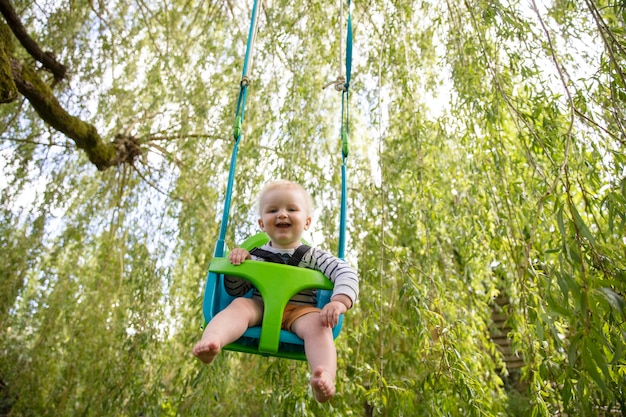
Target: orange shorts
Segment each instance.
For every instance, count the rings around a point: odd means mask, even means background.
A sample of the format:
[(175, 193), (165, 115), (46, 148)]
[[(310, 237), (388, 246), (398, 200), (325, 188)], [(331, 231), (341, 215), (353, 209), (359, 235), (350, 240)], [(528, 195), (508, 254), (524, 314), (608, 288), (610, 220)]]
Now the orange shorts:
[(319, 312), (322, 310), (316, 307), (307, 305), (287, 304), (284, 311), (282, 319), (282, 329), (286, 330), (291, 331), (291, 327), (296, 320), (301, 317), (307, 314), (315, 312)]

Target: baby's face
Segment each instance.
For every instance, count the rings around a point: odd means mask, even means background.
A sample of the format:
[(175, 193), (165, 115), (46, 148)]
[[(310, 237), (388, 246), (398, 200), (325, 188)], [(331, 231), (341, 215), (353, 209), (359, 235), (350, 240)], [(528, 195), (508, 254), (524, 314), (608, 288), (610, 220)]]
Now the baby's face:
[(259, 223), (261, 229), (267, 233), (271, 240), (272, 246), (284, 249), (289, 249), (298, 247), (301, 243), (301, 237), (304, 231), (309, 228), (311, 221), (306, 198), (300, 190), (290, 187), (281, 187), (267, 191), (262, 197), (260, 204), (260, 212), (261, 216)]

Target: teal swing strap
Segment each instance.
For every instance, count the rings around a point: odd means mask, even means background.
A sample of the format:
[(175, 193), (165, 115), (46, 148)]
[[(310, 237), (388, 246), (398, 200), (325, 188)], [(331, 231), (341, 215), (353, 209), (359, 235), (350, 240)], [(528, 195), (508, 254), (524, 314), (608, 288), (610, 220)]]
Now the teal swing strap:
[[(228, 225), (237, 161), (239, 143), (242, 136), (242, 128), (244, 120), (247, 91), (250, 80), (249, 74), (251, 66), (258, 23), (258, 11), (260, 7), (260, 0), (254, 0), (247, 44), (236, 112), (233, 136), (234, 136), (234, 144), (231, 156), (230, 168), (218, 241), (214, 253), (214, 257), (222, 257), (225, 253), (225, 239)], [(346, 163), (349, 151), (348, 141), (349, 137), (349, 91), (351, 74), (352, 54), (352, 39), (351, 0), (348, 1), (347, 33), (346, 37), (345, 78), (340, 75), (337, 82), (342, 81), (342, 85), (336, 83), (335, 88), (342, 91), (342, 107), (340, 137), (342, 144), (342, 163), (341, 172), (342, 178), (340, 218), (339, 229), (338, 258), (344, 259), (345, 255), (347, 214), (347, 170)], [(340, 46), (340, 61), (342, 48)]]
[(260, 7), (260, 0), (254, 0), (244, 62), (240, 84), (240, 89), (237, 104), (233, 133), (234, 143), (231, 155), (230, 168), (224, 202), (221, 225), (218, 240), (214, 252), (214, 257), (223, 257), (225, 253), (225, 239), (228, 225), (231, 202), (232, 198), (239, 144), (242, 136), (242, 129), (245, 113), (245, 107), (247, 96), (247, 92), (250, 81), (249, 72), (251, 69), (252, 58), (258, 23), (258, 11)]
[[(347, 172), (346, 163), (349, 151), (349, 91), (351, 75), (352, 53), (352, 38), (351, 1), (348, 0), (347, 37), (346, 38), (346, 53), (345, 66), (346, 74), (344, 87), (342, 91), (342, 103), (341, 126), (340, 133), (342, 144), (342, 161), (341, 172), (342, 176), (341, 193), (340, 226), (338, 248), (338, 257), (344, 260), (345, 254), (346, 234), (347, 212)], [(340, 63), (341, 61), (341, 48), (340, 46)]]
[[(234, 142), (231, 156), (229, 173), (225, 195), (220, 229), (214, 250), (213, 259), (223, 259), (226, 253), (226, 247), (225, 240), (228, 226), (230, 209), (233, 191), (239, 145), (242, 137), (242, 127), (245, 114), (245, 107), (247, 96), (247, 90), (251, 80), (248, 75), (251, 64), (258, 19), (258, 11), (260, 7), (260, 0), (254, 0), (244, 62), (235, 118), (233, 133)], [(222, 301), (220, 286), (223, 286), (223, 276), (218, 275), (217, 271), (208, 270), (203, 305), (203, 314), (205, 322), (209, 322), (216, 313), (225, 307)]]

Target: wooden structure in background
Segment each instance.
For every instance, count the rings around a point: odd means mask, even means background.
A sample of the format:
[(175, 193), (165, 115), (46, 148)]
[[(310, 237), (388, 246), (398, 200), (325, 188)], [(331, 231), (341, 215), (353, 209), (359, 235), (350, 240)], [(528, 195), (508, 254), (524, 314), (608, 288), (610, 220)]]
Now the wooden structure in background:
[(507, 334), (511, 331), (511, 327), (506, 324), (508, 316), (504, 310), (504, 306), (509, 305), (509, 298), (505, 295), (501, 294), (494, 299), (492, 307), (492, 316), (493, 326), (491, 330), (491, 338), (498, 347), (498, 348), (502, 354), (508, 370), (519, 369), (524, 365), (523, 359), (515, 354), (512, 350), (510, 340)]

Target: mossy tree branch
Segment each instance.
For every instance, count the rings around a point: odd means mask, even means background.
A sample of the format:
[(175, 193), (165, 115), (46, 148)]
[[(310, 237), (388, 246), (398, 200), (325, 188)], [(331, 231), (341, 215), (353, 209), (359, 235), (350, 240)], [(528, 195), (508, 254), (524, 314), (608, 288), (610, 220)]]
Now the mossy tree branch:
[(11, 74), (10, 63), (9, 59), (12, 53), (11, 46), (11, 34), (8, 27), (0, 22), (0, 103), (6, 103), (14, 101), (17, 97), (17, 89)]
[(15, 57), (11, 32), (15, 35), (27, 52), (53, 74), (54, 78), (53, 86), (64, 78), (66, 73), (66, 68), (55, 60), (52, 54), (43, 52), (33, 39), (29, 36), (8, 0), (0, 0), (0, 10), (9, 25), (0, 21), (0, 103), (7, 103), (15, 100), (19, 93), (27, 99), (44, 122), (74, 141), (77, 147), (85, 151), (90, 161), (100, 170), (125, 163), (132, 164), (142, 152), (137, 137), (118, 135), (110, 142), (103, 139), (94, 126), (68, 113), (59, 102), (50, 86), (40, 77), (35, 69), (23, 63)]
[(57, 61), (52, 52), (44, 52), (35, 40), (34, 41), (27, 31), (9, 0), (0, 0), (0, 12), (4, 17), (9, 27), (20, 43), (32, 57), (38, 61), (54, 75), (55, 84), (64, 78), (67, 71), (66, 67)]
[(118, 136), (111, 142), (105, 142), (100, 136), (94, 126), (68, 113), (60, 104), (48, 85), (43, 82), (32, 68), (22, 65), (18, 60), (11, 58), (12, 75), (18, 90), (31, 104), (41, 118), (55, 129), (61, 132), (74, 141), (78, 147), (86, 152), (90, 160), (100, 170), (104, 170), (112, 166), (127, 162), (132, 163), (141, 152), (135, 138)]

